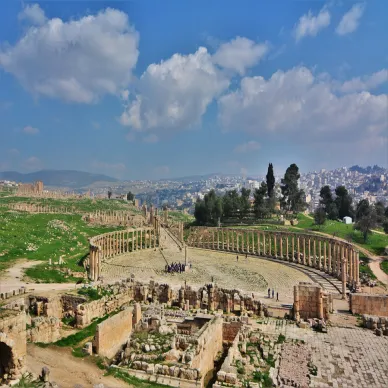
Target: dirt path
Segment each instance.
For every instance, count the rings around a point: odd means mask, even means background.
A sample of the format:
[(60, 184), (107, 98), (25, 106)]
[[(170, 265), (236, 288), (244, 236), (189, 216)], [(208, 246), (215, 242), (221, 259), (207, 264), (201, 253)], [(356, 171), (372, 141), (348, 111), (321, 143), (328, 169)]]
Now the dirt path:
[(33, 261), (25, 259), (21, 259), (16, 262), (17, 263), (0, 274), (0, 293), (4, 293), (19, 288), (24, 287), (28, 290), (32, 290), (39, 291), (63, 290), (74, 289), (75, 285), (72, 283), (37, 283), (31, 282), (24, 280), (24, 271), (29, 268), (33, 267), (43, 262), (40, 261)]
[(43, 366), (47, 366), (50, 370), (50, 381), (54, 381), (62, 388), (73, 388), (76, 384), (80, 384), (85, 388), (98, 384), (104, 384), (104, 387), (111, 388), (131, 387), (132, 386), (111, 376), (104, 376), (104, 371), (99, 369), (91, 360), (87, 359), (77, 358), (71, 355), (70, 350), (66, 348), (57, 348), (55, 347), (41, 348), (33, 344), (28, 344), (27, 349), (27, 369), (35, 375), (39, 375)]

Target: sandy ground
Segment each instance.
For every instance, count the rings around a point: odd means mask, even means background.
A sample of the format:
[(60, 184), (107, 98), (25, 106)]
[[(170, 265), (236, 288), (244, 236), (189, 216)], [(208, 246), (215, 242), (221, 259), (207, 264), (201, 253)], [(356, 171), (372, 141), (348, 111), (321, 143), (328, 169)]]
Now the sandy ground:
[[(166, 262), (159, 250), (144, 250), (121, 256), (115, 258), (103, 267), (103, 274), (104, 282), (111, 282), (134, 274), (136, 279), (140, 281), (148, 281), (152, 278), (159, 283), (167, 283), (177, 286), (182, 286), (186, 280), (187, 285), (199, 287), (209, 283), (213, 280), (218, 286), (226, 288), (233, 288), (249, 292), (261, 297), (266, 297), (268, 288), (275, 288), (275, 293), (279, 291), (279, 300), (284, 301), (293, 301), (293, 286), (302, 281), (312, 282), (308, 276), (299, 271), (284, 265), (252, 256), (239, 255), (238, 262), (235, 254), (197, 249), (188, 249), (188, 262), (192, 264), (192, 268), (188, 272), (171, 274), (164, 271)], [(168, 262), (184, 262), (184, 253), (166, 247), (163, 251)]]
[(30, 268), (39, 264), (43, 262), (37, 261), (33, 261), (25, 259), (19, 259), (15, 265), (7, 269), (0, 274), (0, 293), (7, 292), (19, 288), (24, 287), (28, 290), (43, 291), (58, 291), (72, 289), (75, 287), (73, 283), (50, 283), (46, 284), (29, 282), (23, 279), (25, 269)]
[(43, 366), (47, 366), (50, 370), (50, 381), (54, 381), (62, 388), (73, 388), (76, 384), (80, 384), (85, 388), (102, 383), (107, 388), (113, 388), (130, 387), (130, 385), (111, 376), (104, 376), (104, 371), (100, 370), (93, 362), (87, 359), (77, 358), (71, 355), (71, 350), (67, 348), (57, 348), (53, 347), (45, 348), (41, 348), (33, 344), (28, 344), (27, 351), (27, 369), (36, 376), (40, 374)]

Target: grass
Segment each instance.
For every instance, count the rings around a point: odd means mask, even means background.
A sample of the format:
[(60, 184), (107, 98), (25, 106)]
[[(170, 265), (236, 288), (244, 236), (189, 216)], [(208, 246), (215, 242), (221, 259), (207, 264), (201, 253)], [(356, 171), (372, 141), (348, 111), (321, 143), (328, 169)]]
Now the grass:
[(131, 376), (127, 373), (124, 371), (112, 367), (108, 370), (107, 374), (120, 379), (129, 384), (135, 387), (144, 388), (165, 388), (170, 386), (160, 384), (153, 382), (142, 380), (133, 376)]
[(380, 266), (383, 271), (388, 275), (388, 260), (383, 260), (385, 261), (381, 262)]
[(88, 288), (82, 288), (77, 291), (78, 294), (84, 296), (85, 296), (90, 300), (98, 300), (105, 296), (111, 295), (112, 293), (107, 290), (103, 289), (98, 289), (90, 287), (86, 287)]
[(61, 339), (55, 342), (54, 345), (56, 345), (62, 347), (75, 347), (81, 342), (90, 337), (94, 336), (96, 329), (97, 325), (113, 315), (114, 314), (110, 314), (98, 319), (97, 319), (88, 326), (82, 329), (76, 333), (69, 336)]
[[(74, 282), (76, 278), (68, 277), (60, 271), (68, 268), (73, 271), (83, 272), (82, 260), (88, 255), (88, 238), (106, 232), (119, 229), (120, 228), (89, 225), (81, 219), (81, 215), (55, 214), (31, 214), (24, 212), (7, 212), (5, 207), (0, 207), (0, 272), (12, 265), (17, 259), (24, 258), (31, 260), (39, 260), (47, 262), (27, 270), (25, 274), (34, 280), (44, 282)], [(59, 256), (62, 256), (66, 264), (62, 266), (53, 264), (59, 260)], [(48, 261), (51, 257), (53, 265), (48, 267)], [(4, 199), (0, 199), (1, 204)]]

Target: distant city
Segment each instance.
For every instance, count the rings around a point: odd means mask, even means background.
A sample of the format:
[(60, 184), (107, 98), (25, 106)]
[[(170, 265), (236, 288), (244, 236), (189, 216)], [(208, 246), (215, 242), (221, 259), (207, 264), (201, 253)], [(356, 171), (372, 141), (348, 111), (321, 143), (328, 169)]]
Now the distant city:
[[(240, 190), (244, 187), (251, 190), (252, 197), (255, 189), (259, 187), (261, 182), (265, 180), (265, 176), (250, 177), (238, 175), (212, 174), (204, 176), (189, 177), (172, 180), (159, 180), (155, 181), (147, 180), (111, 182), (99, 182), (73, 190), (79, 193), (89, 192), (92, 197), (106, 198), (109, 190), (113, 193), (112, 198), (125, 198), (129, 190), (135, 195), (138, 205), (147, 204), (152, 204), (157, 207), (167, 206), (171, 209), (181, 210), (192, 214), (197, 198), (202, 199), (206, 193), (213, 189), (219, 194), (223, 194), (229, 190)], [(345, 186), (353, 198), (353, 202), (357, 202), (362, 199), (368, 199), (371, 204), (381, 200), (386, 206), (388, 202), (388, 169), (377, 166), (363, 168), (358, 166), (343, 167), (332, 170), (323, 169), (302, 174), (300, 180), (300, 186), (305, 192), (309, 211), (313, 212), (319, 204), (320, 190), (323, 186), (328, 185), (334, 191), (337, 186)], [(0, 180), (0, 185), (10, 188), (19, 186), (16, 181)], [(275, 176), (276, 180), (275, 188), (279, 196), (282, 176)], [(45, 186), (45, 188), (58, 190), (58, 187)], [(70, 190), (62, 187), (61, 190)]]

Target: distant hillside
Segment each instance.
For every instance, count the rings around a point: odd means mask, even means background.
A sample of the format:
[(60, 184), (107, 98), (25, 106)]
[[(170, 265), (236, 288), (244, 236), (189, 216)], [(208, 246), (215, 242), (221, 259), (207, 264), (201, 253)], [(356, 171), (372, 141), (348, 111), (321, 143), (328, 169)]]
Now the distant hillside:
[(43, 170), (25, 174), (13, 171), (0, 172), (0, 179), (14, 181), (24, 183), (32, 182), (42, 180), (45, 186), (53, 186), (60, 187), (79, 188), (101, 181), (108, 182), (117, 182), (117, 179), (104, 175), (72, 170)]
[(356, 171), (363, 174), (379, 174), (384, 173), (385, 169), (376, 165), (372, 166), (368, 166), (364, 168), (357, 165), (355, 165), (349, 168), (350, 171)]

